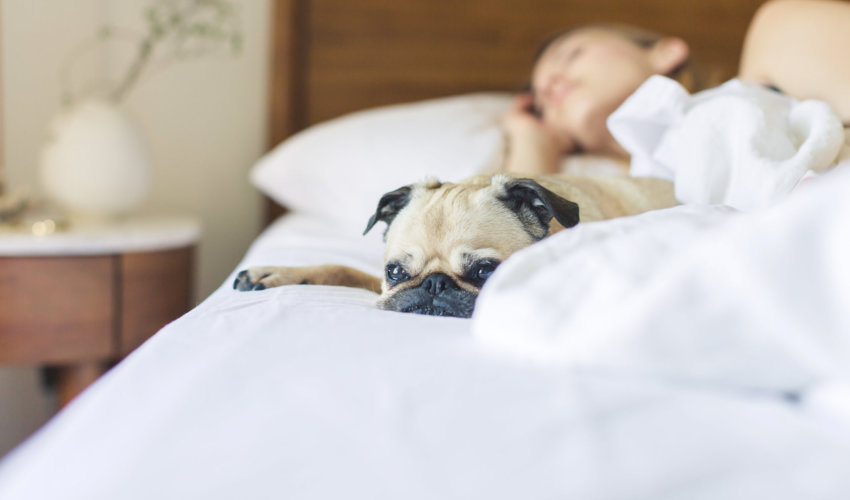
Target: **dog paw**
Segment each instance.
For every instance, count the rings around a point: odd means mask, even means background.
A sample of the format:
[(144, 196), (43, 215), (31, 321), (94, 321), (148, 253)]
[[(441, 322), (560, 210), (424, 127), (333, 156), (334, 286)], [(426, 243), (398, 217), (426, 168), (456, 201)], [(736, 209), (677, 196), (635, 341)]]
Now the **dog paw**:
[(303, 272), (299, 272), (299, 268), (273, 267), (253, 267), (248, 269), (240, 271), (233, 284), (234, 289), (240, 291), (256, 291), (279, 286), (293, 284), (311, 284)]
[(233, 284), (233, 289), (240, 291), (262, 290), (262, 289), (266, 288), (263, 284), (255, 282), (251, 277), (250, 270), (245, 269), (239, 272)]
[(255, 267), (240, 271), (233, 284), (233, 289), (240, 291), (252, 291), (263, 290), (269, 287), (270, 283), (268, 282), (274, 273), (274, 268)]

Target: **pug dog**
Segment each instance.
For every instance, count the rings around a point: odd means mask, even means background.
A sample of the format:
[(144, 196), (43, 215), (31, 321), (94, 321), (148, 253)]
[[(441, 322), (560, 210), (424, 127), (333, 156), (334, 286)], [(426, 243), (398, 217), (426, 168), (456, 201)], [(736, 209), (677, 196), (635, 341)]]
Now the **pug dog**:
[(247, 291), (292, 284), (336, 285), (363, 288), (381, 294), (377, 304), (381, 309), (441, 316), (471, 317), (479, 291), (498, 266), (513, 253), (563, 229), (585, 222), (609, 219), (676, 205), (672, 184), (661, 179), (616, 177), (585, 177), (561, 175), (520, 178), (505, 174), (496, 174), (491, 176), (478, 176), (456, 183), (442, 183), (433, 179), (403, 187), (382, 196), (364, 231), (364, 236), (379, 222), (385, 222), (385, 271), (382, 279), (349, 267), (334, 265), (303, 267), (254, 267), (240, 272), (233, 285), (236, 290)]

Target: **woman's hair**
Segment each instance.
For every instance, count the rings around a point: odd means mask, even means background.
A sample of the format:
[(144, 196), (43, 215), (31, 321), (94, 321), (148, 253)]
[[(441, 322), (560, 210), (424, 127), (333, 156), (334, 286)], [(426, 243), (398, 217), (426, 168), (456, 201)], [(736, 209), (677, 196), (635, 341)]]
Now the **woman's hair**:
[[(666, 36), (650, 30), (630, 25), (602, 23), (585, 25), (567, 30), (551, 37), (542, 44), (535, 55), (535, 63), (553, 43), (579, 30), (592, 29), (605, 30), (617, 34), (643, 48), (650, 49)], [(690, 56), (665, 76), (675, 80), (691, 93), (697, 92), (715, 85), (699, 65)]]

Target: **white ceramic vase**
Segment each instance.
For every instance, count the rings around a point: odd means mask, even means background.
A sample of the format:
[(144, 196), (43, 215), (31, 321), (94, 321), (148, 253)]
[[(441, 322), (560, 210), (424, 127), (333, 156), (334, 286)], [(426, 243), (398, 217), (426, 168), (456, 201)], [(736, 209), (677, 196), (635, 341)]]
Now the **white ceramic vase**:
[(92, 218), (113, 218), (125, 215), (140, 205), (148, 195), (152, 181), (152, 172), (148, 148), (139, 130), (128, 116), (115, 105), (107, 101), (89, 100), (75, 105), (58, 115), (50, 124), (50, 135), (42, 150), (41, 163), (41, 180), (48, 196), (65, 208), (73, 215)]

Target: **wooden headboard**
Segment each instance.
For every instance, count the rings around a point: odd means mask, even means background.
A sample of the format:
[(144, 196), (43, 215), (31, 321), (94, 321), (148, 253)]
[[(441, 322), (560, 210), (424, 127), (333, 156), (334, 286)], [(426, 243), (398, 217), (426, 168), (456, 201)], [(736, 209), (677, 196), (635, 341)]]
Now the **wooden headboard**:
[(268, 146), (273, 146), (304, 127), (356, 110), (375, 106), (478, 91), (517, 90), (526, 83), (535, 51), (546, 38), (567, 28), (588, 23), (610, 22), (632, 24), (686, 39), (691, 46), (694, 59), (721, 79), (735, 75), (746, 27), (762, 0), (702, 0), (695, 2), (672, 0), (445, 0), (274, 0)]

